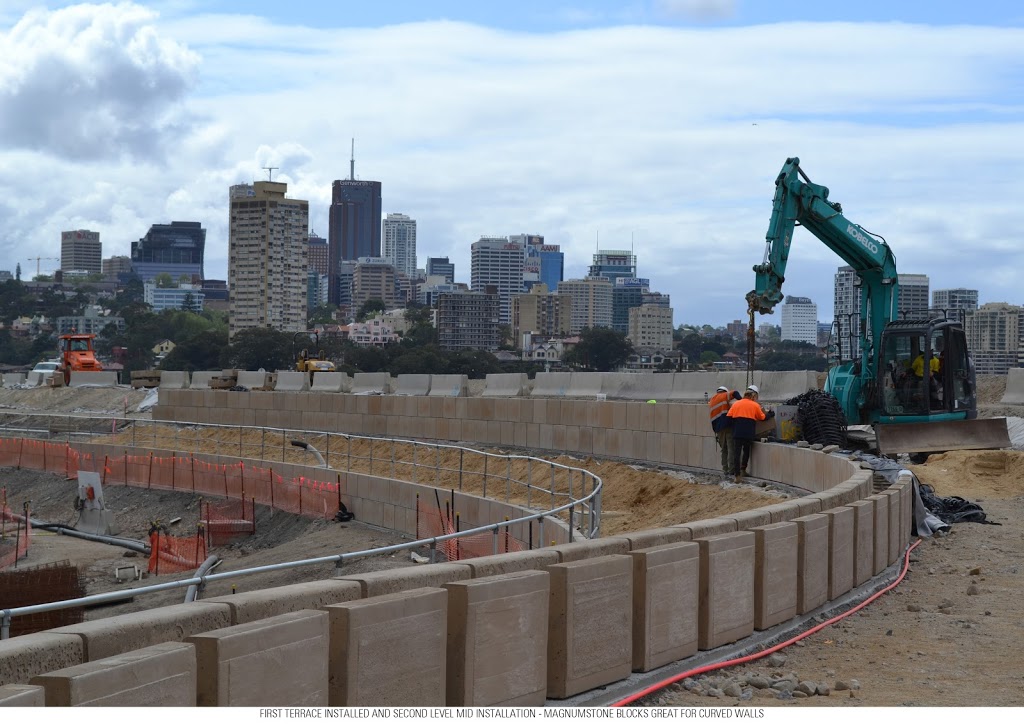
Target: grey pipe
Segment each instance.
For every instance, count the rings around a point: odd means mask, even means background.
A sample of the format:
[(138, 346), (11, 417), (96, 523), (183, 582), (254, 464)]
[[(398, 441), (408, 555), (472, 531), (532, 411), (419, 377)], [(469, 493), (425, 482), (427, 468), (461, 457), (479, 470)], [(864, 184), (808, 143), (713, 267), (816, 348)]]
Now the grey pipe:
[[(82, 532), (63, 524), (49, 523), (30, 518), (30, 524), (35, 528), (55, 532), (61, 535), (66, 535), (87, 540), (123, 547), (146, 555), (150, 555), (150, 547), (144, 543), (137, 540)], [(12, 514), (12, 517), (21, 518)]]
[[(211, 554), (197, 570), (195, 576), (201, 579), (220, 562), (218, 556)], [(190, 584), (187, 590), (184, 601), (186, 603), (193, 602), (197, 600), (200, 588), (204, 584)]]

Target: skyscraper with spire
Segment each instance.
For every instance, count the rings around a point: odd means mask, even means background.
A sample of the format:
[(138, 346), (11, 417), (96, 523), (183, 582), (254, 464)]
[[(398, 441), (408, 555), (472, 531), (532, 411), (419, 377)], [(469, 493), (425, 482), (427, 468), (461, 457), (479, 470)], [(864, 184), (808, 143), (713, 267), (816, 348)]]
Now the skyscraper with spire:
[(340, 292), (339, 272), (343, 261), (354, 261), (361, 257), (381, 257), (382, 185), (379, 181), (355, 180), (354, 139), (350, 164), (350, 178), (342, 180), (335, 180), (332, 185), (332, 201), (329, 211), (329, 282), (328, 301), (333, 304), (339, 304)]

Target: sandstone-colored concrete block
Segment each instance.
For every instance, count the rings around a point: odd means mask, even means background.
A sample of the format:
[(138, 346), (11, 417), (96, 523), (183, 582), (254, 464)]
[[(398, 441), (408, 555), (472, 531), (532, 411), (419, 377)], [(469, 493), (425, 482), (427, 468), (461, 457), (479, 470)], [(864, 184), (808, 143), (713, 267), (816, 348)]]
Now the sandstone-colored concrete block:
[(334, 706), (445, 706), (446, 693), (447, 591), (435, 588), (419, 588), (357, 601), (332, 605), (325, 608), (330, 620), (329, 687), (329, 705)]
[(549, 574), (541, 571), (525, 571), (469, 581), (444, 584), (448, 592), (446, 698), (446, 706), (543, 706), (546, 700), (547, 667), (548, 606), (550, 597)]
[(467, 559), (458, 563), (472, 570), (472, 578), (477, 579), (526, 571), (541, 571), (547, 566), (556, 564), (560, 562), (558, 552), (553, 548), (544, 548), (512, 552)]
[(696, 543), (679, 542), (632, 551), (630, 555), (633, 561), (633, 671), (647, 671), (694, 654), (698, 651), (699, 612), (699, 547)]
[(760, 508), (736, 513), (731, 513), (721, 516), (724, 518), (729, 518), (735, 520), (737, 525), (737, 531), (750, 530), (756, 527), (768, 525), (772, 523), (771, 513)]
[(863, 584), (872, 576), (874, 561), (874, 507), (872, 501), (862, 500), (853, 501), (849, 506), (854, 512), (854, 574), (853, 583), (855, 587)]
[(180, 642), (192, 635), (231, 626), (231, 608), (225, 604), (210, 603), (201, 601), (167, 606), (51, 629), (52, 634), (75, 634), (83, 641), (85, 662), (93, 661), (161, 643)]
[(84, 645), (80, 637), (49, 632), (40, 632), (20, 636), (0, 641), (0, 686), (12, 684), (26, 684), (37, 675), (79, 664), (84, 661)]
[(736, 520), (732, 518), (721, 517), (685, 523), (677, 526), (671, 526), (682, 528), (688, 530), (690, 534), (690, 540), (697, 540), (701, 538), (707, 538), (728, 533), (736, 532), (738, 529)]
[(362, 598), (362, 588), (358, 582), (328, 579), (257, 590), (207, 599), (202, 599), (204, 603), (225, 604), (231, 609), (231, 625), (235, 625), (305, 609), (316, 610), (328, 605)]
[(201, 706), (326, 706), (328, 702), (328, 614), (323, 611), (298, 611), (199, 634), (188, 638), (187, 642), (195, 646), (197, 666), (197, 703)]
[(790, 619), (797, 614), (797, 579), (799, 540), (797, 525), (791, 522), (782, 522), (762, 526), (751, 529), (755, 536), (754, 622), (755, 630), (764, 630)]
[(341, 576), (337, 580), (358, 581), (361, 587), (363, 598), (386, 595), (424, 587), (437, 588), (446, 583), (462, 580), (469, 580), (472, 576), (472, 569), (462, 563), (436, 563), (436, 564)]
[(700, 557), (699, 650), (707, 650), (738, 640), (753, 633), (754, 617), (755, 535), (751, 532), (745, 531), (713, 536), (698, 540)]
[(11, 707), (41, 707), (45, 705), (45, 693), (43, 687), (38, 686), (15, 684), (0, 686), (0, 708)]
[(901, 524), (901, 510), (900, 491), (892, 487), (880, 493), (888, 498), (888, 512), (889, 516), (888, 525), (889, 540), (888, 545), (888, 564), (894, 564), (899, 560), (907, 543), (900, 538), (903, 528)]
[(549, 547), (544, 550), (556, 552), (559, 558), (558, 563), (565, 563), (613, 555), (626, 555), (630, 549), (630, 545), (628, 539), (617, 537), (578, 541)]
[(629, 677), (632, 667), (632, 559), (624, 554), (559, 564), (549, 567), (551, 591), (549, 611), (548, 660), (547, 692), (549, 697), (560, 699)]
[(889, 496), (871, 495), (864, 499), (872, 502), (874, 514), (874, 529), (873, 574), (878, 575), (888, 566), (889, 548)]
[(678, 527), (663, 527), (634, 532), (621, 533), (616, 537), (625, 539), (629, 541), (630, 551), (652, 548), (670, 544), (690, 541), (690, 533), (689, 529)]
[(195, 649), (192, 645), (183, 643), (163, 643), (33, 677), (32, 683), (44, 688), (47, 706), (65, 707), (80, 706), (121, 707), (192, 707), (196, 705), (197, 670)]
[(801, 515), (797, 501), (793, 500), (789, 500), (784, 502), (763, 507), (758, 510), (770, 513), (771, 523), (788, 522)]
[(829, 528), (827, 515), (812, 514), (796, 518), (792, 522), (798, 525), (797, 613), (804, 614), (815, 609), (827, 600), (829, 556), (828, 554)]
[(829, 508), (824, 514), (829, 518), (829, 568), (828, 599), (834, 600), (853, 588), (855, 561), (855, 509), (848, 507)]

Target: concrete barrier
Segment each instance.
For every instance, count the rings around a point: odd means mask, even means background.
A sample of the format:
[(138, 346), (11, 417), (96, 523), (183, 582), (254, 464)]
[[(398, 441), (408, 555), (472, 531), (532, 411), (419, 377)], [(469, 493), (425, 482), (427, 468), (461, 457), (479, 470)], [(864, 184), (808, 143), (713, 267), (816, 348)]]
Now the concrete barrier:
[(329, 706), (445, 706), (446, 693), (447, 592), (436, 588), (422, 588), (363, 600), (327, 606), (325, 611), (329, 618)]
[(541, 571), (528, 571), (463, 582), (444, 584), (448, 592), (446, 696), (446, 706), (544, 706), (546, 699), (549, 574)]
[(231, 611), (231, 626), (306, 609), (316, 610), (332, 604), (360, 599), (362, 594), (361, 586), (356, 581), (341, 581), (331, 579), (314, 581), (246, 592), (207, 599), (202, 599), (202, 603), (227, 605)]
[(190, 384), (189, 373), (186, 371), (180, 371), (160, 370), (159, 389), (188, 389)]
[(38, 686), (10, 684), (12, 685), (0, 686), (0, 708), (13, 707), (41, 707), (45, 705), (45, 692), (43, 688)]
[(191, 379), (189, 389), (209, 389), (209, 383), (211, 379), (222, 376), (222, 371), (194, 371), (191, 376)]
[(548, 568), (551, 578), (551, 593), (549, 614), (547, 692), (549, 697), (559, 699), (627, 678), (632, 669), (632, 560), (629, 556), (615, 555), (600, 558), (557, 564)]
[(699, 546), (700, 560), (700, 605), (698, 646), (700, 650), (707, 650), (738, 640), (753, 633), (754, 619), (755, 538), (753, 532), (745, 531), (704, 538), (696, 541)]
[(84, 645), (81, 638), (49, 632), (41, 632), (16, 637), (0, 641), (0, 686), (11, 684), (26, 684), (37, 675), (79, 664), (84, 662)]
[[(569, 385), (563, 395), (567, 397), (594, 398), (599, 394), (604, 393), (604, 376), (609, 373), (594, 372), (574, 372), (570, 374)], [(536, 379), (540, 380), (540, 374), (538, 374)], [(547, 373), (550, 374), (560, 374), (558, 373)]]
[(239, 370), (237, 374), (236, 385), (244, 387), (250, 390), (262, 390), (268, 387), (269, 375), (267, 372)]
[(70, 376), (69, 387), (75, 388), (84, 387), (115, 387), (118, 383), (118, 375), (117, 371), (103, 371), (93, 372), (71, 371)]
[(116, 707), (191, 707), (196, 705), (197, 670), (195, 649), (192, 645), (181, 643), (167, 643), (136, 650), (116, 656), (63, 669), (34, 677), (32, 683), (44, 688), (46, 706), (68, 707), (85, 706)]
[(29, 387), (37, 387), (43, 383), (43, 373), (39, 372), (34, 372), (30, 371), (26, 376), (25, 384)]
[(775, 625), (789, 620), (797, 614), (797, 567), (799, 547), (797, 525), (791, 522), (783, 522), (754, 527), (751, 531), (755, 536), (754, 626), (755, 630), (763, 631)]
[(486, 386), (482, 393), (482, 397), (518, 397), (524, 395), (528, 384), (528, 375), (524, 373), (491, 373), (486, 375)]
[(698, 650), (699, 616), (699, 544), (686, 542), (669, 544), (629, 552), (633, 562), (633, 670), (644, 672), (695, 654)]
[(670, 399), (675, 400), (695, 402), (705, 400), (705, 393), (709, 396), (713, 395), (718, 384), (717, 377), (714, 373), (688, 372), (680, 372), (673, 374), (672, 390)]
[(404, 396), (426, 396), (430, 393), (431, 383), (431, 375), (427, 374), (399, 374), (396, 379), (396, 388), (393, 394)]
[(197, 703), (201, 706), (297, 706), (322, 707), (328, 705), (328, 614), (323, 611), (299, 611), (191, 636), (186, 641), (195, 647), (197, 667)]
[(429, 396), (434, 397), (467, 397), (468, 375), (448, 374), (450, 375), (430, 375), (430, 389)]
[(26, 373), (6, 373), (2, 375), (2, 386), (7, 388), (21, 386), (25, 384), (26, 380)]
[(352, 385), (351, 394), (358, 395), (383, 394), (388, 394), (391, 390), (391, 379), (390, 374), (386, 372), (378, 373), (366, 373), (358, 372), (354, 374)]
[(644, 401), (654, 399), (660, 401), (665, 401), (673, 399), (674, 373), (650, 373), (631, 374), (625, 373), (620, 375), (620, 383), (618, 392), (616, 396), (628, 400), (640, 400)]
[(1005, 392), (999, 403), (1006, 405), (1024, 405), (1024, 368), (1015, 367), (1009, 369), (1007, 374)]
[(310, 389), (314, 392), (335, 393), (345, 392), (346, 387), (351, 388), (351, 380), (347, 374), (339, 372), (326, 372), (321, 371), (313, 373), (313, 383)]
[(534, 381), (534, 386), (530, 396), (534, 397), (564, 397), (570, 385), (572, 373), (566, 372), (546, 372), (537, 374)]
[(278, 371), (276, 381), (274, 385), (274, 390), (278, 391), (301, 392), (310, 390), (309, 379), (309, 373), (293, 370), (288, 371)]

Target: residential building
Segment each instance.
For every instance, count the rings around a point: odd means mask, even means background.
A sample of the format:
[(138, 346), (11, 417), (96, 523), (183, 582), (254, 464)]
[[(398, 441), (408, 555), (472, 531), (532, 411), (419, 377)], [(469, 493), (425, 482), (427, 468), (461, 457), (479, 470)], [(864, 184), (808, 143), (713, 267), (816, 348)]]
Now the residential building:
[(483, 290), (439, 294), (437, 304), (437, 317), (438, 343), (442, 349), (451, 351), (480, 349), (489, 350), (497, 350), (501, 342), (500, 318), (501, 300), (497, 289), (492, 285)]
[(328, 286), (328, 275), (318, 273), (311, 269), (307, 274), (307, 305), (309, 312), (317, 307), (327, 305)]
[[(645, 303), (648, 298), (651, 303), (658, 303), (662, 302), (660, 293), (657, 298), (651, 297), (649, 278), (624, 277), (620, 276), (614, 279), (612, 293), (612, 328), (628, 336), (629, 330), (630, 310)], [(664, 305), (668, 307), (668, 295), (664, 295)]]
[(428, 276), (426, 280), (417, 288), (417, 300), (420, 304), (436, 308), (438, 296), (443, 293), (457, 293), (463, 291), (468, 291), (468, 286), (464, 283), (455, 283), (447, 282), (443, 276)]
[(672, 349), (673, 343), (673, 310), (668, 306), (643, 304), (629, 309), (629, 328), (628, 337), (636, 349), (648, 351), (667, 351)]
[(496, 287), (500, 302), (499, 316), (501, 324), (510, 324), (512, 315), (512, 297), (523, 292), (523, 278), (526, 254), (524, 244), (511, 242), (505, 237), (482, 237), (471, 246), (471, 288), (475, 291), (483, 291), (490, 286)]
[(898, 274), (899, 293), (898, 308), (898, 320), (912, 315), (916, 312), (926, 312), (929, 308), (930, 297), (929, 290), (929, 277), (925, 274)]
[(570, 334), (579, 334), (584, 328), (603, 327), (612, 327), (612, 307), (613, 285), (608, 279), (588, 277), (590, 278), (563, 281), (558, 284), (558, 294), (571, 297), (571, 311)]
[(636, 257), (631, 251), (619, 250), (600, 250), (593, 255), (593, 262), (589, 269), (588, 276), (606, 278), (614, 284), (616, 279), (623, 278), (636, 278)]
[(932, 294), (932, 308), (950, 310), (974, 310), (978, 308), (978, 290), (961, 288), (951, 289), (935, 290)]
[(362, 257), (381, 257), (382, 184), (378, 181), (366, 181), (354, 179), (354, 156), (350, 167), (350, 178), (345, 180), (335, 180), (332, 185), (332, 201), (329, 211), (329, 274), (331, 278), (330, 302), (338, 305), (340, 290), (336, 289), (342, 261), (354, 261)]
[(132, 273), (132, 264), (129, 256), (117, 255), (102, 260), (101, 266), (102, 274), (105, 279), (118, 281)]
[(320, 275), (328, 275), (330, 266), (329, 261), (329, 248), (327, 240), (311, 232), (308, 241), (308, 271)]
[(144, 301), (151, 306), (154, 312), (158, 312), (168, 309), (177, 309), (198, 313), (204, 310), (205, 295), (202, 290), (202, 286), (198, 284), (190, 284), (182, 283), (173, 287), (158, 287), (154, 280), (144, 282)]
[(521, 359), (525, 361), (533, 361), (545, 364), (546, 368), (560, 364), (565, 353), (575, 347), (581, 339), (577, 336), (566, 337), (562, 336), (555, 336), (535, 335), (529, 332), (525, 332), (515, 341), (521, 347)]
[(65, 273), (69, 272), (80, 271), (90, 274), (102, 274), (102, 246), (99, 232), (84, 230), (61, 231), (61, 261), (60, 270)]
[(342, 333), (347, 335), (348, 339), (358, 346), (367, 347), (383, 347), (391, 343), (397, 343), (400, 339), (387, 321), (380, 318), (374, 318), (361, 323), (354, 322), (342, 328)]
[(652, 352), (636, 352), (628, 357), (624, 366), (624, 370), (635, 371), (678, 370), (688, 363), (688, 357), (679, 350), (663, 350)]
[(426, 263), (425, 274), (427, 278), (438, 276), (444, 277), (445, 281), (450, 284), (454, 282), (454, 264), (450, 262), (448, 257), (428, 257)]
[(749, 323), (739, 320), (734, 320), (726, 325), (726, 334), (732, 337), (734, 341), (743, 342), (747, 339), (749, 328)]
[(378, 299), (384, 302), (387, 308), (393, 307), (396, 303), (396, 275), (394, 266), (382, 257), (362, 257), (357, 260), (353, 271), (351, 305), (352, 309), (357, 312), (363, 304), (371, 299)]
[(838, 267), (834, 280), (834, 311), (836, 330), (836, 339), (841, 360), (852, 360), (860, 357), (859, 328), (861, 300), (859, 278), (851, 266)]
[(572, 301), (570, 297), (556, 293), (549, 293), (547, 284), (539, 283), (530, 288), (529, 293), (513, 296), (513, 338), (518, 341), (524, 333), (530, 332), (542, 336), (555, 337), (569, 334), (571, 326), (571, 315)]
[(206, 233), (200, 222), (173, 221), (169, 224), (153, 224), (145, 236), (138, 241), (131, 244), (131, 261), (133, 271), (144, 281), (150, 280), (161, 274), (167, 273), (176, 281), (184, 278), (189, 282), (201, 283), (204, 275), (203, 271)]
[(1024, 347), (1022, 338), (1024, 315), (1020, 306), (1000, 302), (983, 304), (975, 310), (968, 310), (965, 315), (965, 330), (968, 348), (977, 374), (1004, 374), (1012, 367), (1021, 366)]
[(818, 335), (817, 306), (807, 297), (787, 296), (781, 307), (781, 340), (805, 342), (811, 345), (817, 345)]
[(287, 183), (266, 181), (253, 183), (251, 195), (247, 189), (232, 188), (230, 192), (229, 249), (229, 336), (233, 337), (239, 330), (256, 327), (269, 327), (286, 332), (305, 331), (307, 316), (308, 224), (309, 213), (308, 201), (287, 198)]
[(122, 317), (105, 314), (101, 307), (90, 305), (85, 308), (82, 315), (68, 316), (61, 316), (56, 319), (55, 330), (57, 334), (79, 333), (100, 335), (108, 325), (113, 325), (119, 332), (125, 330), (125, 322)]
[(416, 239), (417, 231), (417, 222), (405, 214), (397, 213), (388, 213), (383, 222), (383, 251), (382, 256), (390, 261), (398, 272), (410, 278), (415, 277), (417, 257)]

